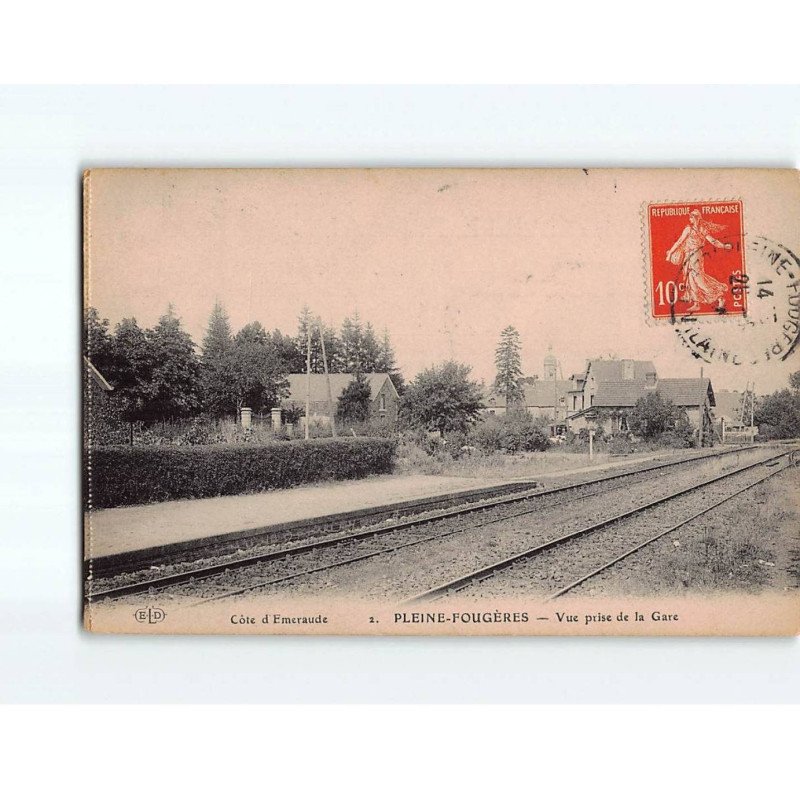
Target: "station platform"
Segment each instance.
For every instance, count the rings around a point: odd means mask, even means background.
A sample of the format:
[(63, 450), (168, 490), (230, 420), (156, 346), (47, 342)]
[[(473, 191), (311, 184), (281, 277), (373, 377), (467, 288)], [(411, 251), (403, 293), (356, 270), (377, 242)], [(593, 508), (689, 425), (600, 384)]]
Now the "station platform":
[(650, 461), (673, 459), (675, 454), (660, 453), (608, 460), (604, 462), (554, 471), (515, 474), (493, 479), (452, 476), (406, 475), (376, 476), (364, 479), (309, 485), (255, 494), (172, 501), (145, 505), (95, 510), (85, 517), (85, 558), (101, 558), (202, 540), (269, 526), (287, 524), (323, 516), (353, 512), (396, 503), (420, 501), (458, 492), (486, 489), (523, 481), (534, 481), (544, 484), (578, 475), (613, 469)]

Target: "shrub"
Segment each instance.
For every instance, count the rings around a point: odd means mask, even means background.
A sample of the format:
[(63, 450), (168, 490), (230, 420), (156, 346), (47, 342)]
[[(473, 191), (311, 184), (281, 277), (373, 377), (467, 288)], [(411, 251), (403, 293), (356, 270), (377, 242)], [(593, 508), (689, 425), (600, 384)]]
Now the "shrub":
[(647, 439), (656, 439), (666, 432), (674, 429), (681, 417), (681, 413), (670, 400), (663, 398), (659, 392), (655, 390), (638, 399), (634, 407), (629, 413), (628, 420), (630, 431), (637, 436)]
[(371, 390), (369, 384), (362, 374), (357, 374), (354, 378), (342, 391), (338, 401), (336, 416), (342, 423), (353, 422), (364, 422), (370, 418)]
[(538, 425), (530, 413), (524, 411), (507, 413), (503, 421), (503, 448), (509, 452), (526, 452), (546, 450), (550, 445), (549, 437)]
[(512, 453), (546, 450), (550, 445), (547, 434), (540, 428), (532, 416), (526, 411), (514, 411), (502, 416), (490, 416), (485, 419), (477, 426), (472, 434), (472, 440), (480, 450), (486, 453), (501, 451)]
[(443, 440), (445, 449), (453, 459), (458, 459), (467, 452), (463, 449), (468, 446), (468, 440), (465, 433), (458, 431), (454, 431), (447, 434), (446, 438)]
[(503, 425), (499, 416), (491, 415), (480, 422), (471, 434), (471, 439), (478, 448), (484, 453), (492, 453), (503, 449)]
[(634, 453), (636, 449), (628, 433), (620, 432), (611, 435), (608, 440), (608, 452), (613, 455), (622, 455)]
[[(697, 435), (685, 412), (679, 412), (673, 428), (662, 433), (657, 442), (663, 447), (679, 449), (686, 448), (691, 448), (697, 446)], [(706, 443), (713, 439), (710, 429), (705, 425), (704, 436)]]
[(347, 439), (276, 442), (263, 445), (211, 445), (187, 447), (164, 446), (148, 447), (94, 447), (91, 452), (92, 482), (92, 506), (110, 507), (188, 498), (197, 498), (265, 491), (321, 480), (341, 480), (391, 472), (397, 443), (389, 439), (353, 438)]

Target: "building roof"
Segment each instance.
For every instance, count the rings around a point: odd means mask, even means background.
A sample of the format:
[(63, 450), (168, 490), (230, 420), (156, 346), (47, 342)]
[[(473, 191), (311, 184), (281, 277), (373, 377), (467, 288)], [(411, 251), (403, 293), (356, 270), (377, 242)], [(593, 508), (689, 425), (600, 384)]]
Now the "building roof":
[(638, 400), (649, 391), (655, 391), (656, 387), (652, 385), (648, 387), (644, 381), (631, 380), (605, 381), (600, 383), (592, 402), (592, 406), (609, 407), (634, 406)]
[(553, 407), (555, 395), (559, 399), (564, 398), (571, 389), (572, 385), (570, 381), (549, 381), (543, 380), (530, 384), (526, 384), (524, 388), (525, 396), (525, 403), (526, 407)]
[(704, 393), (708, 396), (711, 407), (715, 405), (715, 396), (709, 379), (691, 378), (672, 378), (668, 379), (659, 379), (656, 388), (664, 398), (669, 400), (678, 406), (700, 406), (700, 396)]
[(83, 356), (84, 363), (91, 377), (99, 387), (108, 392), (112, 392), (114, 388), (105, 378), (86, 356)]
[(654, 375), (657, 371), (653, 362), (627, 359), (595, 359), (590, 361), (589, 368), (598, 382), (632, 380), (624, 378), (624, 363), (633, 364), (633, 381), (644, 381), (648, 374)]
[[(284, 402), (291, 402), (301, 404), (305, 402), (307, 389), (307, 373), (293, 373), (286, 376), (289, 383), (289, 394)], [(310, 378), (310, 402), (328, 402), (327, 380), (325, 374), (311, 373)], [(398, 396), (396, 389), (388, 373), (364, 373), (363, 375), (370, 387), (372, 399), (376, 397), (388, 379), (393, 395)], [(348, 373), (330, 373), (330, 379), (331, 391), (333, 402), (337, 402), (342, 392), (354, 379), (355, 375)]]
[[(552, 381), (538, 380), (533, 383), (523, 384), (524, 396), (524, 407), (531, 407), (552, 408), (554, 403), (554, 395), (557, 390), (559, 400), (565, 397), (572, 388), (572, 382), (564, 380)], [(505, 395), (497, 391), (495, 387), (491, 386), (484, 393), (484, 402), (488, 408), (506, 408), (506, 403)]]
[[(675, 379), (659, 379), (655, 385), (648, 385), (642, 380), (611, 381), (600, 383), (591, 407), (632, 407), (642, 397), (651, 392), (657, 392), (677, 406), (686, 407), (699, 406), (703, 386), (699, 378), (679, 378)], [(710, 405), (715, 406), (715, 398), (709, 379), (703, 379), (705, 390), (709, 397)]]

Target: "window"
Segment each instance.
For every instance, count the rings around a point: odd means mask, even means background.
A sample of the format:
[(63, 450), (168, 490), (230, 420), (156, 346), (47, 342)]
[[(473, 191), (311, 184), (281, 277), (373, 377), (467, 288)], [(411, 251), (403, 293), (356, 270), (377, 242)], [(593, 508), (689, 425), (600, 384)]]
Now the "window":
[(381, 394), (379, 398), (379, 409), (382, 413), (386, 411), (386, 398), (385, 394)]

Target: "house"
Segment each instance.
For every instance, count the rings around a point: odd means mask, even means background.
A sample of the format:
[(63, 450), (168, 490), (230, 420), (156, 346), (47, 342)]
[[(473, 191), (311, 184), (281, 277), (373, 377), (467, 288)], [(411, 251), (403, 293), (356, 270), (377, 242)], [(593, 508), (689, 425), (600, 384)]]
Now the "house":
[[(535, 416), (546, 417), (551, 420), (555, 418), (561, 422), (565, 419), (567, 411), (567, 398), (572, 386), (571, 381), (557, 380), (548, 382), (541, 379), (537, 379), (523, 385), (524, 397), (523, 402), (516, 407), (525, 409)], [(489, 415), (507, 413), (506, 397), (495, 389), (492, 385), (485, 390), (483, 400), (485, 407), (483, 413)]]
[[(522, 385), (524, 399), (514, 408), (523, 408), (536, 417), (544, 417), (552, 421), (556, 428), (563, 428), (569, 407), (569, 395), (574, 385), (573, 380), (562, 380), (557, 377), (558, 362), (550, 349), (544, 360), (544, 378), (527, 378)], [(506, 397), (493, 386), (489, 386), (484, 392), (483, 401), (486, 408), (482, 411), (486, 415), (499, 415), (507, 413)]]
[[(328, 387), (328, 376), (330, 380), (331, 394), (335, 413), (339, 398), (344, 390), (355, 378), (355, 374), (343, 373), (333, 373), (329, 375), (313, 373), (309, 376), (304, 373), (292, 373), (287, 376), (289, 387), (289, 394), (281, 403), (282, 408), (299, 408), (304, 415), (310, 377), (310, 419), (329, 420), (330, 414)], [(396, 421), (399, 407), (399, 396), (389, 373), (366, 373), (362, 375), (369, 385), (371, 392), (371, 418), (382, 419), (392, 423)]]
[(567, 417), (568, 428), (574, 432), (602, 425), (608, 433), (628, 430), (627, 417), (639, 399), (652, 392), (656, 392), (685, 412), (691, 424), (697, 429), (702, 413), (707, 425), (713, 424), (713, 408), (716, 403), (714, 392), (709, 379), (691, 378), (659, 378), (653, 362), (625, 359), (597, 359), (589, 361), (581, 381), (576, 379), (574, 390), (568, 395), (571, 407)]

